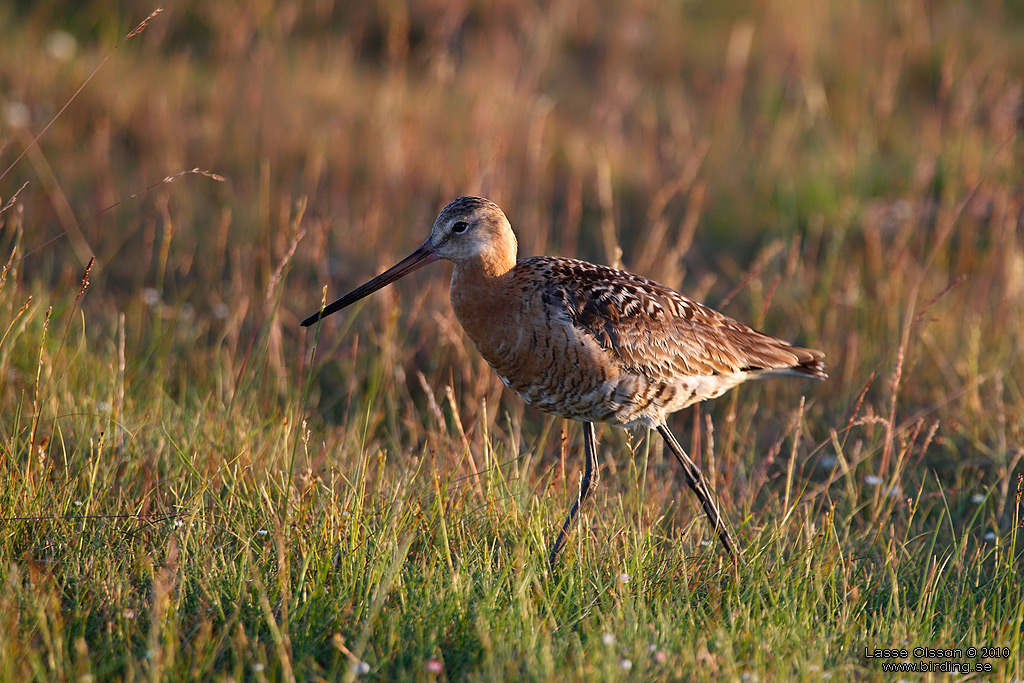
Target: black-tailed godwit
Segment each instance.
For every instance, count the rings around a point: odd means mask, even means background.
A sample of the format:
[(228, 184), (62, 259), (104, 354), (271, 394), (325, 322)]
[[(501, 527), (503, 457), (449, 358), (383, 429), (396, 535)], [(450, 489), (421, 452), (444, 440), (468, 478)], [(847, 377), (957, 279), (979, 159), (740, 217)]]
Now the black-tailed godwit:
[(551, 550), (549, 561), (553, 566), (580, 511), (600, 477), (594, 423), (604, 422), (625, 428), (656, 428), (681, 466), (724, 548), (735, 557), (738, 551), (698, 466), (690, 459), (666, 426), (667, 415), (703, 400), (715, 398), (747, 380), (788, 374), (825, 379), (822, 351), (797, 347), (759, 332), (655, 282), (621, 270), (567, 258), (537, 257), (517, 261), (517, 242), (509, 222), (499, 206), (481, 197), (461, 197), (448, 204), (435, 220), (429, 238), (405, 260), (301, 322), (307, 327), (432, 261), (444, 258), (455, 263), (449, 295), (457, 318), (476, 347), (504, 383), (530, 405), (548, 413), (584, 422), (585, 469), (576, 498)]

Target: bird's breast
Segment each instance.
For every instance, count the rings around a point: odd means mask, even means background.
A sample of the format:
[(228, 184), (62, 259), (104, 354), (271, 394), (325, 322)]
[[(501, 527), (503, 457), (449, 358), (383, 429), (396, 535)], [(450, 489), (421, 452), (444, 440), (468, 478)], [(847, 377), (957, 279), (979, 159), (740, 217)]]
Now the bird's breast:
[(649, 380), (624, 368), (620, 359), (599, 345), (589, 333), (573, 324), (564, 311), (528, 288), (509, 286), (497, 291), (475, 286), (462, 286), (457, 273), (453, 278), (451, 297), (454, 312), (470, 339), (504, 384), (514, 391), (528, 404), (545, 412), (577, 420), (653, 426), (664, 416), (663, 406), (674, 397), (676, 388)]

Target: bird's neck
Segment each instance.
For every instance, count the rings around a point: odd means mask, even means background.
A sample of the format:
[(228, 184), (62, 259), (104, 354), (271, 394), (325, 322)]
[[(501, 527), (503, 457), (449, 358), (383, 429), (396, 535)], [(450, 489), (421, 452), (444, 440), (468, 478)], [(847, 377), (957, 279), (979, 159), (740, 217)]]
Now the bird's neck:
[(496, 322), (506, 314), (510, 304), (509, 297), (514, 271), (515, 262), (513, 257), (512, 262), (504, 261), (477, 259), (456, 264), (452, 276), (450, 295), (453, 309), (460, 323), (479, 348), (482, 342), (489, 337), (495, 329)]

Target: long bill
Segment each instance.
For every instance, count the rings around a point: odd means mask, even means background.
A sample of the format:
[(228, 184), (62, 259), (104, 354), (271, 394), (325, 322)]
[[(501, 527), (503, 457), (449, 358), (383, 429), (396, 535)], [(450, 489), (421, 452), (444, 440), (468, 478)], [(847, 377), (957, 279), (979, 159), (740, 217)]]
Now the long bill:
[(309, 327), (324, 317), (344, 308), (412, 272), (428, 264), (438, 260), (439, 256), (428, 238), (426, 242), (407, 257), (397, 264), (371, 280), (326, 306), (323, 310), (315, 313), (301, 322), (302, 327)]

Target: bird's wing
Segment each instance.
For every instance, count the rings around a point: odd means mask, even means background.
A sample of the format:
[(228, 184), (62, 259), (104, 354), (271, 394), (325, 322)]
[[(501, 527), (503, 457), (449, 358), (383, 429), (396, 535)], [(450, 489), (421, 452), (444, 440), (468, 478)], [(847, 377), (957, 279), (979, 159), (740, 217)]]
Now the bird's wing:
[(823, 377), (822, 352), (794, 347), (786, 342), (759, 332), (653, 281), (613, 268), (570, 259), (542, 257), (523, 261), (520, 265), (540, 270), (538, 282), (545, 305), (563, 312), (575, 327), (592, 336), (601, 347), (613, 353), (626, 369), (657, 381), (671, 382), (683, 377), (765, 371), (789, 371)]

